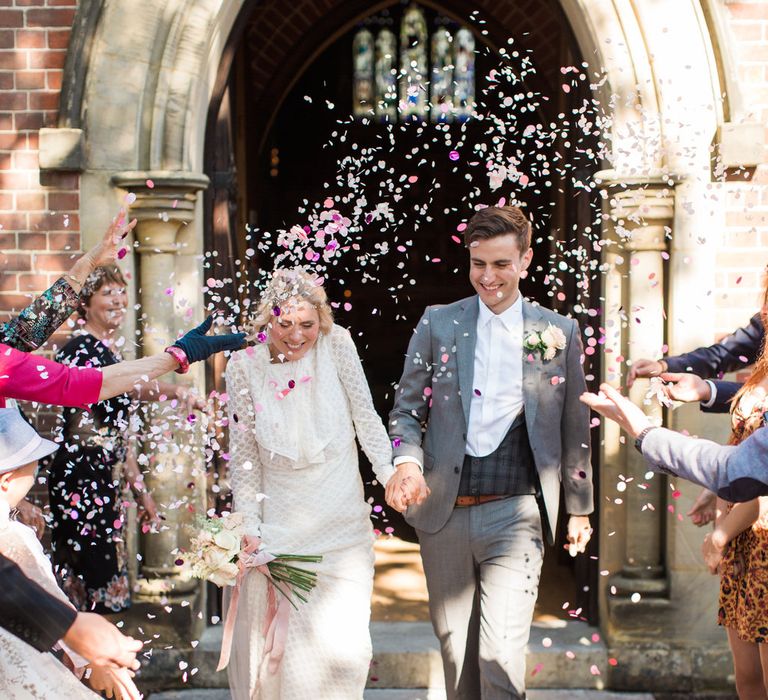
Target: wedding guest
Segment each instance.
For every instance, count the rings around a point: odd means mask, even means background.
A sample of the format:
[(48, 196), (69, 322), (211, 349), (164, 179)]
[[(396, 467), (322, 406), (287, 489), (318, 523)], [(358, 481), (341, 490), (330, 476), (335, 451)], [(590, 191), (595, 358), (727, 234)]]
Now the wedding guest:
[(518, 207), (504, 206), (482, 208), (471, 217), (464, 232), (474, 295), (448, 305), (427, 307), (412, 336), (388, 425), (398, 471), (387, 486), (387, 503), (400, 510), (407, 505), (406, 520), (417, 530), (427, 582), (431, 620), (441, 648), (448, 700), (463, 698), (525, 698), (526, 649), (537, 595), (545, 538), (553, 545), (557, 529), (561, 494), (568, 512), (567, 533), (571, 553), (583, 552), (591, 536), (588, 514), (593, 511), (589, 417), (577, 399), (586, 386), (582, 364), (583, 351), (577, 322), (525, 300), (518, 287), (532, 260), (530, 221)]
[(315, 276), (299, 268), (276, 270), (260, 300), (252, 325), (253, 337), (262, 344), (234, 354), (226, 368), (229, 426), (231, 482), (235, 510), (245, 516), (245, 545), (250, 551), (262, 545), (272, 553), (323, 555), (316, 588), (290, 614), (282, 662), (276, 649), (265, 656), (262, 630), (267, 610), (267, 578), (252, 569), (245, 577), (235, 623), (228, 679), (234, 700), (249, 700), (257, 691), (263, 700), (362, 698), (372, 654), (369, 624), (373, 576), (373, 532), (358, 466), (356, 436), (382, 484), (386, 484), (392, 472), (390, 443), (383, 425), (373, 407), (370, 391), (350, 332), (334, 324), (325, 291)]
[[(60, 448), (54, 457), (48, 476), (49, 501), (51, 506), (53, 560), (61, 586), (79, 609), (100, 612), (119, 612), (131, 605), (123, 527), (126, 517), (121, 492), (125, 484), (133, 490), (145, 520), (155, 529), (161, 523), (153, 497), (144, 487), (142, 474), (137, 463), (134, 440), (129, 439), (137, 400), (155, 400), (160, 396), (179, 401), (185, 406), (201, 408), (188, 388), (181, 385), (155, 381), (142, 384), (135, 390), (92, 405), (88, 409), (68, 408), (64, 410)], [(117, 265), (97, 267), (88, 277), (81, 291), (78, 311), (82, 324), (56, 355), (56, 360), (68, 366), (107, 367), (116, 364), (122, 359), (116, 344), (127, 306), (126, 280)]]
[[(63, 591), (57, 587), (50, 563), (32, 529), (10, 519), (10, 511), (26, 494), (34, 483), (39, 459), (56, 450), (56, 444), (40, 437), (15, 408), (0, 409), (0, 553), (14, 561), (24, 573), (63, 603), (70, 605)], [(139, 694), (127, 669), (111, 669), (94, 666), (86, 669), (88, 662), (63, 643), (62, 650), (72, 671), (48, 655), (42, 658), (17, 637), (0, 630), (0, 693), (4, 698), (39, 697), (97, 698), (77, 682), (78, 678), (88, 671), (88, 683), (95, 689), (120, 698), (139, 699)]]

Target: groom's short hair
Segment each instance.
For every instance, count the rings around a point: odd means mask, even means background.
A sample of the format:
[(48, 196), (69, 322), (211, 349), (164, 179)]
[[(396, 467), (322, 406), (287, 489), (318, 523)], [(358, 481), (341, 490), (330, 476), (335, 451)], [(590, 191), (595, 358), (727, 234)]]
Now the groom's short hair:
[(470, 219), (464, 232), (465, 245), (469, 247), (473, 242), (504, 235), (512, 235), (516, 238), (521, 254), (526, 252), (531, 244), (531, 223), (519, 207), (506, 205), (501, 207), (486, 207), (476, 212)]

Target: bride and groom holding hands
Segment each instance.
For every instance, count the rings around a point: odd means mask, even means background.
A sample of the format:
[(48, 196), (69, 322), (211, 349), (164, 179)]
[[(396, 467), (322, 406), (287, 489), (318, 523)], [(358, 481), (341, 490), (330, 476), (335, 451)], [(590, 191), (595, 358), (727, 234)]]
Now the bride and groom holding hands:
[(591, 532), (588, 516), (593, 508), (588, 409), (578, 398), (585, 390), (582, 346), (577, 322), (524, 300), (517, 288), (532, 259), (530, 223), (519, 208), (508, 206), (481, 209), (470, 219), (464, 232), (475, 295), (444, 306), (428, 307), (417, 324), (408, 348), (387, 431), (376, 413), (351, 334), (334, 324), (323, 286), (305, 270), (276, 270), (254, 317), (251, 335), (261, 343), (233, 354), (226, 371), (230, 441), (230, 469), (235, 511), (244, 514), (247, 545), (262, 543), (272, 552), (320, 554), (318, 582), (307, 603), (292, 611), (278, 660), (261, 633), (267, 613), (267, 578), (248, 574), (241, 587), (228, 674), (234, 699), (362, 698), (372, 653), (369, 629), (374, 537), (359, 472), (355, 437), (371, 462), (389, 505), (402, 512), (417, 532), (428, 586), (430, 615), (441, 647), (448, 699), (491, 700), (525, 697), (525, 652), (538, 589), (545, 539), (554, 542), (562, 487), (568, 516), (568, 540), (571, 553), (584, 552)]

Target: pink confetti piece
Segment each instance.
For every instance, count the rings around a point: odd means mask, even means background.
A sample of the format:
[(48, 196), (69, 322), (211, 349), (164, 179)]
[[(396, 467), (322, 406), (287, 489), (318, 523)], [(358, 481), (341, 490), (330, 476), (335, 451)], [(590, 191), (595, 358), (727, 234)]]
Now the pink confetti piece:
[(451, 150), (449, 154), (449, 159), (452, 161), (457, 161), (459, 158), (459, 152), (455, 150)]
[(543, 668), (543, 663), (537, 663), (531, 671), (530, 675), (532, 677), (538, 674)]
[(151, 179), (147, 179), (146, 182), (146, 186), (150, 189), (154, 189), (155, 185), (153, 181)]
[(127, 254), (128, 250), (127, 248), (123, 247), (118, 250), (117, 255), (117, 259), (121, 260), (124, 259)]
[(408, 182), (412, 184), (416, 183), (418, 180), (418, 176), (414, 175), (408, 177)]

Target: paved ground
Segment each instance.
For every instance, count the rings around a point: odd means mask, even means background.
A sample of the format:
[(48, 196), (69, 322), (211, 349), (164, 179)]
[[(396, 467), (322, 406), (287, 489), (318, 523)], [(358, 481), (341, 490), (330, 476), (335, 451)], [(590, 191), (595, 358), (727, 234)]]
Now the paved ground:
[[(527, 695), (529, 700), (654, 700), (654, 696), (646, 693), (617, 693), (606, 691), (584, 690), (530, 690)], [(370, 689), (365, 692), (364, 700), (445, 700), (445, 691), (429, 691), (425, 689), (408, 690), (404, 689), (392, 690)], [(182, 691), (175, 691), (153, 694), (149, 696), (149, 700), (230, 700), (230, 693), (225, 690), (202, 690), (189, 689)]]

